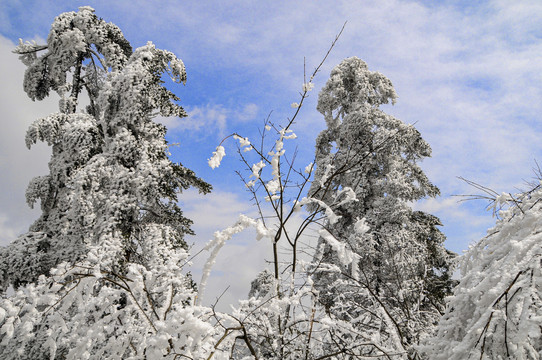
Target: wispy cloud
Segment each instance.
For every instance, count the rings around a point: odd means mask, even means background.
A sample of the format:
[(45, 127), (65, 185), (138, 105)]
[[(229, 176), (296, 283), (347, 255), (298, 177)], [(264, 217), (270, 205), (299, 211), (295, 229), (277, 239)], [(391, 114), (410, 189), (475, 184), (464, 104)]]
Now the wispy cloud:
[(198, 132), (202, 139), (206, 138), (207, 136), (212, 135), (219, 139), (223, 138), (227, 135), (236, 130), (235, 125), (241, 123), (245, 123), (256, 119), (259, 110), (256, 104), (250, 103), (238, 108), (227, 108), (220, 104), (207, 104), (203, 106), (191, 106), (185, 107), (189, 115), (185, 118), (179, 118), (173, 117), (155, 119), (166, 126), (170, 132), (182, 131), (191, 132)]
[(239, 122), (247, 122), (252, 121), (256, 119), (259, 113), (259, 106), (253, 103), (249, 103), (251, 104), (246, 104), (243, 108), (234, 115), (235, 119)]

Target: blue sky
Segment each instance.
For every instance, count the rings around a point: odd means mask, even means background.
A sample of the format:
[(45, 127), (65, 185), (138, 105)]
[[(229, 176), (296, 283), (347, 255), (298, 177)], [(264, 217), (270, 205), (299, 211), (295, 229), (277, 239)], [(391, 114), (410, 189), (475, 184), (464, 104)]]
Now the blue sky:
[[(420, 209), (433, 213), (442, 219), (449, 249), (460, 252), (482, 236), (495, 220), (482, 202), (459, 203), (454, 195), (472, 193), (472, 189), (455, 177), (461, 176), (502, 192), (513, 192), (532, 176), (535, 159), (541, 161), (542, 67), (542, 1), (405, 1), (395, 0), (363, 1), (140, 1), (23, 1), (5, 0), (0, 3), (0, 106), (2, 110), (0, 142), (0, 243), (5, 244), (27, 228), (38, 213), (26, 209), (23, 192), (30, 178), (47, 172), (48, 150), (44, 145), (29, 151), (24, 147), (24, 132), (33, 120), (56, 110), (56, 99), (34, 104), (22, 91), (23, 67), (10, 52), (18, 38), (44, 40), (55, 15), (85, 5), (91, 5), (99, 16), (118, 25), (135, 48), (149, 41), (173, 52), (185, 62), (189, 79), (186, 85), (173, 87), (191, 117), (182, 120), (162, 119), (169, 126), (168, 139), (181, 145), (172, 150), (174, 159), (193, 169), (214, 186), (214, 193), (204, 198), (192, 192), (185, 193), (181, 200), (186, 213), (195, 220), (196, 246), (202, 244), (217, 230), (232, 224), (239, 213), (252, 213), (252, 208), (242, 185), (233, 171), (241, 168), (233, 142), (226, 142), (227, 157), (219, 169), (211, 170), (205, 163), (224, 135), (236, 132), (254, 138), (270, 111), (272, 121), (279, 123), (294, 113), (289, 104), (299, 100), (305, 60), (308, 73), (318, 64), (345, 21), (345, 31), (315, 80), (315, 87), (304, 107), (295, 127), (300, 155), (299, 168), (310, 161), (315, 138), (324, 125), (323, 117), (315, 110), (318, 91), (328, 78), (331, 68), (347, 57), (358, 56), (368, 63), (370, 69), (385, 74), (393, 83), (399, 96), (397, 105), (385, 107), (386, 111), (407, 123), (414, 123), (433, 149), (433, 156), (421, 164), (430, 178), (441, 190), (442, 196), (416, 205)], [(249, 232), (225, 247), (216, 267), (215, 285), (232, 283), (232, 296), (246, 292), (250, 280), (263, 266), (268, 250), (264, 244), (254, 242)]]

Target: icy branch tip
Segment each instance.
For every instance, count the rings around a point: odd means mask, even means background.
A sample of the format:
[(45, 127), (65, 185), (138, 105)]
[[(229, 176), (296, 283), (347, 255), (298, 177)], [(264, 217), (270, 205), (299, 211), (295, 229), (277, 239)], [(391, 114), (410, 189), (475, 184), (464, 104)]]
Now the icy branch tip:
[(213, 156), (209, 159), (208, 160), (208, 165), (213, 169), (219, 167), (220, 163), (221, 163), (222, 159), (226, 154), (225, 155), (225, 150), (223, 146), (218, 146), (214, 152), (213, 151)]
[(315, 85), (311, 82), (307, 83), (304, 83), (302, 88), (304, 92), (308, 92), (312, 90), (314, 86)]
[(235, 134), (233, 137), (234, 137), (234, 139), (238, 140), (240, 144), (240, 147), (244, 147), (243, 152), (246, 152), (251, 150), (252, 148), (250, 141), (246, 137), (244, 138), (240, 136)]
[(366, 219), (364, 218), (360, 219), (358, 219), (354, 226), (354, 229), (355, 231), (358, 235), (362, 235), (366, 233), (370, 230), (370, 228), (366, 222)]
[(89, 11), (93, 13), (95, 12), (95, 9), (89, 6), (82, 6), (77, 9), (81, 12), (85, 11)]

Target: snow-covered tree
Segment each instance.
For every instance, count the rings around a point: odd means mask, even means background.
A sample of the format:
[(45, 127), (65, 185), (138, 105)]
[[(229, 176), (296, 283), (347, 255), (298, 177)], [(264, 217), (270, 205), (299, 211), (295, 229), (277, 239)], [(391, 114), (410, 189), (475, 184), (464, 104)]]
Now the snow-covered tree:
[[(222, 349), (231, 353), (234, 359), (314, 359), (323, 355), (322, 343), (332, 344), (319, 322), (325, 316), (323, 307), (317, 303), (301, 255), (304, 250), (303, 238), (309, 226), (320, 211), (317, 210), (300, 221), (297, 214), (302, 204), (301, 198), (309, 184), (310, 170), (306, 174), (294, 167), (293, 160), (285, 149), (298, 137), (291, 128), (295, 121), (300, 108), (296, 107), (294, 116), (285, 124), (276, 124), (267, 119), (261, 131), (261, 139), (253, 142), (238, 134), (231, 134), (239, 143), (239, 154), (249, 176), (239, 173), (258, 210), (259, 218), (255, 219), (242, 215), (237, 223), (231, 227), (215, 233), (215, 238), (207, 247), (212, 252), (207, 264), (212, 264), (219, 250), (232, 236), (248, 227), (256, 227), (257, 237), (264, 247), (268, 247), (271, 269), (262, 271), (252, 283), (249, 299), (241, 301), (232, 314), (216, 316), (223, 333)], [(216, 168), (225, 154), (224, 148), (220, 144), (209, 161), (211, 167)], [(300, 104), (302, 104), (312, 86), (312, 80), (303, 86)], [(205, 266), (198, 299), (203, 295), (206, 276), (211, 267)]]
[[(317, 109), (323, 114), (328, 128), (321, 132), (316, 141), (315, 174), (309, 193), (310, 197), (316, 200), (311, 206), (328, 208), (335, 215), (324, 226), (326, 230), (320, 240), (322, 251), (315, 259), (322, 262), (315, 279), (315, 286), (320, 292), (320, 300), (332, 314), (353, 324), (355, 329), (401, 358), (417, 358), (415, 347), (424, 336), (430, 334), (444, 308), (443, 298), (450, 293), (452, 282), (450, 278), (451, 255), (443, 246), (444, 236), (439, 230), (440, 220), (429, 214), (411, 209), (411, 203), (425, 197), (436, 197), (440, 192), (428, 179), (417, 163), (431, 154), (431, 149), (414, 127), (406, 124), (381, 110), (380, 105), (396, 102), (396, 94), (390, 80), (380, 73), (369, 71), (367, 66), (360, 58), (352, 57), (344, 60), (332, 70), (330, 78), (319, 94)], [(374, 356), (386, 357), (378, 348), (373, 346)]]
[[(21, 41), (15, 51), (27, 68), (24, 79), (24, 89), (32, 100), (43, 100), (53, 89), (60, 97), (59, 112), (34, 122), (27, 131), (26, 143), (29, 148), (38, 141), (47, 142), (52, 148), (52, 156), (49, 164), (50, 174), (32, 179), (28, 187), (27, 202), (32, 208), (39, 199), (43, 215), (30, 227), (29, 232), (12, 243), (2, 261), (5, 278), (4, 285), (11, 283), (15, 286), (37, 280), (39, 275), (48, 273), (51, 267), (65, 260), (76, 260), (86, 251), (82, 246), (84, 232), (72, 231), (75, 223), (70, 220), (70, 202), (73, 195), (73, 187), (68, 184), (76, 171), (87, 163), (93, 156), (102, 152), (103, 134), (97, 123), (97, 98), (108, 68), (115, 72), (124, 66), (132, 52), (131, 46), (117, 27), (98, 18), (90, 8), (84, 7), (78, 12), (63, 13), (55, 19), (45, 46)], [(77, 104), (83, 89), (87, 92), (90, 104), (87, 113), (76, 113)]]
[[(405, 358), (408, 351), (396, 322), (404, 320), (399, 312), (386, 313), (389, 307), (380, 296), (373, 296), (372, 287), (364, 287), (360, 269), (361, 257), (344, 241), (337, 240), (329, 231), (342, 217), (341, 209), (354, 208), (359, 202), (352, 188), (345, 186), (331, 187), (329, 179), (339, 178), (345, 171), (344, 164), (332, 162), (325, 173), (327, 178), (318, 177), (312, 181), (314, 191), (307, 193), (314, 167), (312, 163), (299, 169), (295, 165), (294, 158), (288, 155), (288, 148), (297, 136), (292, 132), (298, 112), (312, 87), (312, 81), (318, 67), (302, 88), (301, 102), (295, 104), (295, 114), (284, 124), (276, 124), (266, 120), (259, 141), (251, 141), (238, 134), (233, 135), (239, 142), (239, 154), (249, 175), (240, 174), (259, 211), (259, 220), (241, 217), (235, 225), (215, 234), (215, 239), (208, 246), (212, 253), (209, 263), (213, 262), (218, 250), (231, 236), (249, 226), (257, 227), (258, 236), (270, 249), (271, 271), (265, 270), (253, 281), (249, 295), (232, 314), (222, 317), (218, 323), (222, 329), (223, 349), (230, 349), (233, 358), (282, 359), (338, 359)], [(442, 234), (436, 229), (439, 220), (427, 214), (411, 212), (411, 217), (416, 219), (416, 237), (412, 240), (427, 243), (422, 250), (431, 251), (437, 260), (442, 255)], [(426, 281), (432, 270), (435, 277), (444, 282), (445, 277), (436, 272), (448, 265), (428, 261), (427, 277), (418, 276), (416, 280), (433, 284), (433, 290), (446, 288), (436, 281)], [(371, 231), (364, 219), (351, 224), (358, 236), (364, 236)], [(210, 167), (217, 167), (226, 152), (220, 144), (209, 161)], [(316, 250), (311, 242), (316, 232), (331, 245), (327, 247), (321, 242)], [(327, 286), (334, 290), (346, 290), (331, 296), (325, 292)], [(337, 256), (337, 263), (325, 262), (333, 251)], [(337, 283), (321, 283), (331, 273)], [(325, 198), (319, 195), (318, 186), (326, 187)], [(347, 167), (362, 166), (346, 158)], [(424, 302), (418, 313), (425, 311), (429, 306)], [(432, 324), (438, 316), (430, 312)], [(331, 298), (336, 300), (332, 307), (327, 302)], [(352, 272), (344, 272), (349, 266)], [(416, 313), (417, 319), (423, 316)]]
[[(25, 77), (25, 90), (32, 99), (42, 100), (53, 89), (61, 95), (60, 112), (36, 121), (27, 132), (27, 145), (43, 140), (53, 147), (49, 174), (32, 180), (26, 193), (30, 205), (40, 199), (43, 214), (27, 233), (2, 251), (1, 266), (4, 287), (11, 284), (17, 289), (14, 296), (3, 299), (0, 305), (0, 354), (3, 359), (98, 359), (111, 358), (136, 359), (186, 356), (199, 359), (210, 350), (213, 327), (201, 318), (209, 309), (191, 306), (195, 297), (193, 281), (181, 270), (188, 257), (183, 235), (191, 232), (190, 223), (176, 204), (178, 192), (193, 186), (205, 193), (211, 188), (190, 170), (169, 160), (164, 126), (151, 121), (154, 116), (187, 116), (182, 107), (175, 103), (178, 98), (163, 86), (162, 74), (168, 73), (174, 82), (185, 83), (186, 75), (183, 63), (170, 52), (157, 49), (150, 43), (133, 51), (117, 27), (98, 19), (91, 8), (83, 7), (77, 12), (64, 13), (55, 19), (46, 45), (20, 44), (15, 51), (28, 67)], [(90, 104), (86, 111), (77, 112), (81, 89), (87, 89)]]
[(488, 235), (471, 247), (460, 259), (461, 279), (447, 303), (446, 312), (439, 323), (436, 335), (425, 343), (423, 349), (430, 359), (454, 360), (465, 359), (542, 359), (542, 235), (540, 231), (542, 224), (542, 186), (536, 185), (533, 189), (524, 193), (514, 195), (503, 193), (494, 195), (492, 207), (497, 210), (500, 218), (492, 229), (488, 229)]
[[(248, 170), (251, 180), (244, 178), (246, 185), (259, 209), (259, 220), (242, 215), (233, 226), (217, 232), (207, 247), (212, 252), (207, 264), (212, 264), (220, 249), (231, 237), (249, 227), (256, 227), (257, 239), (270, 248), (269, 257), (272, 270), (264, 269), (252, 283), (249, 299), (240, 301), (239, 306), (230, 314), (215, 314), (217, 324), (222, 330), (220, 350), (231, 353), (232, 359), (344, 359), (363, 359), (365, 355), (374, 356), (374, 351), (369, 353), (365, 350), (372, 342), (381, 355), (388, 353), (394, 349), (383, 349), (371, 341), (370, 337), (360, 336), (349, 343), (343, 340), (360, 331), (351, 326), (350, 322), (330, 314), (319, 300), (318, 292), (313, 283), (312, 276), (316, 269), (305, 252), (313, 253), (308, 240), (312, 239), (313, 232), (321, 228), (321, 219), (334, 218), (334, 213), (328, 209), (316, 208), (307, 212), (301, 210), (305, 205), (318, 200), (302, 197), (309, 182), (313, 165), (308, 165), (305, 170), (295, 168), (293, 160), (287, 157), (289, 144), (297, 137), (290, 128), (295, 117), (283, 127), (266, 121), (262, 132), (264, 139), (256, 146), (246, 138), (235, 135), (240, 144), (239, 153)], [(208, 163), (215, 167), (224, 155), (220, 145)], [(200, 300), (210, 267), (206, 266), (198, 297)], [(244, 155), (248, 148), (257, 161), (248, 161), (250, 155)], [(272, 133), (277, 136), (270, 142), (265, 141), (265, 137)], [(353, 201), (352, 197), (342, 201)]]
[[(25, 75), (24, 88), (31, 99), (42, 100), (54, 89), (60, 96), (60, 112), (35, 121), (28, 130), (26, 140), (28, 147), (40, 140), (52, 145), (52, 156), (49, 164), (50, 174), (32, 179), (26, 195), (30, 207), (40, 200), (42, 215), (31, 227), (29, 232), (15, 241), (7, 250), (9, 255), (3, 256), (4, 282), (17, 286), (32, 281), (62, 261), (75, 261), (86, 255), (86, 245), (105, 233), (107, 227), (121, 234), (125, 239), (124, 247), (126, 260), (136, 253), (137, 245), (134, 241), (140, 224), (147, 222), (166, 223), (175, 227), (178, 241), (189, 231), (190, 221), (184, 217), (175, 202), (177, 192), (194, 184), (206, 192), (210, 187), (196, 178), (194, 174), (180, 164), (172, 164), (167, 157), (167, 145), (164, 139), (165, 128), (149, 120), (157, 109), (164, 115), (186, 116), (184, 110), (170, 100), (179, 100), (161, 85), (160, 75), (168, 70), (177, 82), (185, 82), (184, 66), (171, 53), (158, 50), (149, 45), (132, 54), (132, 48), (117, 27), (98, 18), (90, 7), (82, 7), (80, 11), (61, 14), (54, 21), (46, 45), (22, 43), (14, 50), (28, 67)], [(87, 89), (89, 105), (84, 112), (76, 112), (82, 89)]]

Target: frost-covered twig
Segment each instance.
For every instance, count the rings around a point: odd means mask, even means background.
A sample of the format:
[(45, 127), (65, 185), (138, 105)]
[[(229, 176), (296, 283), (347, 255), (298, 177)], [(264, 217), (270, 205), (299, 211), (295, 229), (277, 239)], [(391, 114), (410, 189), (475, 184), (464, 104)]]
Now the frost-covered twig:
[(249, 227), (254, 227), (257, 232), (257, 240), (266, 237), (272, 236), (272, 232), (265, 227), (261, 221), (253, 219), (241, 214), (237, 222), (232, 226), (220, 231), (215, 231), (213, 240), (210, 240), (204, 248), (206, 250), (211, 250), (211, 253), (203, 268), (201, 280), (199, 286), (196, 304), (201, 305), (206, 286), (208, 277), (209, 277), (213, 266), (220, 250), (225, 244), (229, 240), (236, 234)]

